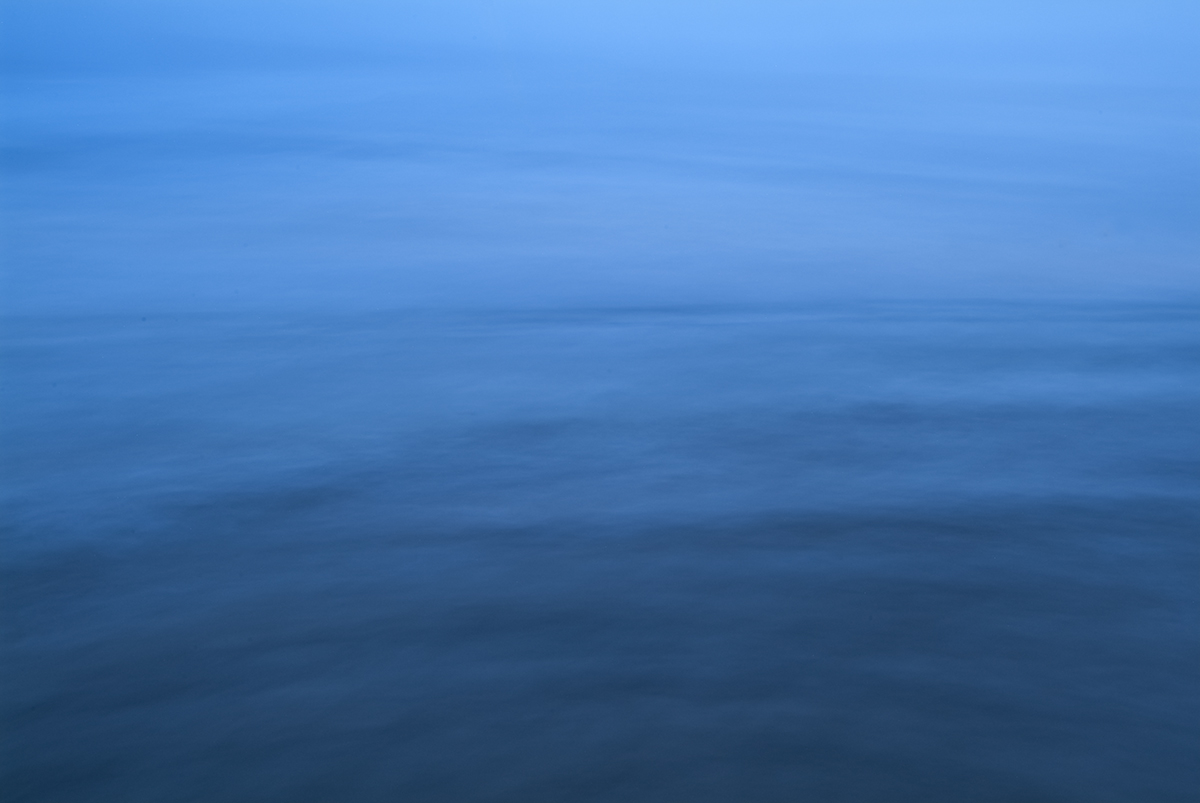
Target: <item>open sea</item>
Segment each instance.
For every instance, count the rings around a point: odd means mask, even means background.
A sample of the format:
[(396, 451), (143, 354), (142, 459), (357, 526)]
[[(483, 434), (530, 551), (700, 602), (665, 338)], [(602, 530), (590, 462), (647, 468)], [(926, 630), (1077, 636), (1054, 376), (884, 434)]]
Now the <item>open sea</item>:
[(1200, 306), (1181, 304), (946, 303), (318, 314), (9, 317), (3, 325), (5, 771), (2, 798), (13, 803), (585, 803), (598, 802), (1163, 803), (1200, 799)]

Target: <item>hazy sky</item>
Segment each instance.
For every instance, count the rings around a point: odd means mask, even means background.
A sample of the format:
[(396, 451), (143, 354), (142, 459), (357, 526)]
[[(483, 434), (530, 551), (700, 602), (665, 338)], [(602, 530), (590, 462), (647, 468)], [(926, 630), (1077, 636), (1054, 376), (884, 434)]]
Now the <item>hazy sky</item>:
[(1200, 296), (1200, 47), (1200, 5), (1193, 2), (580, 2), (148, 1), (10, 0), (5, 5), (5, 298), (14, 311), (401, 307), (416, 305), (640, 304), (781, 301), (858, 297), (1171, 298)]

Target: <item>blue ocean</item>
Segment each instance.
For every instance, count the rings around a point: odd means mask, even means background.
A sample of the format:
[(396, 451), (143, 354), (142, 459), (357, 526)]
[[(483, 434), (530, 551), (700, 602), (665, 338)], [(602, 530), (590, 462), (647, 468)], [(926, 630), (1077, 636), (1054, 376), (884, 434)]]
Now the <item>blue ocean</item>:
[(0, 19), (0, 803), (1200, 803), (1200, 54), (1196, 0), (170, 0), (4, 0)]
[(16, 315), (4, 323), (6, 726), (5, 800), (172, 803), (659, 801), (1195, 801), (1200, 790), (1197, 621), (1200, 616), (1200, 308), (1183, 303), (917, 302), (327, 313)]

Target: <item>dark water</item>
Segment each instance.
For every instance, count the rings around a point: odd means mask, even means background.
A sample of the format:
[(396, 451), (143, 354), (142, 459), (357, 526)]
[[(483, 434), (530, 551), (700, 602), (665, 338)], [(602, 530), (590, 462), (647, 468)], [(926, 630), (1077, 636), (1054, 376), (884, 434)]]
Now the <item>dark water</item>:
[(1200, 309), (1185, 306), (907, 305), (858, 307), (434, 314), (25, 318), (6, 322), (5, 386), (7, 709), (6, 801), (281, 801), (1179, 801), (1200, 799), (1197, 634), (1200, 503)]

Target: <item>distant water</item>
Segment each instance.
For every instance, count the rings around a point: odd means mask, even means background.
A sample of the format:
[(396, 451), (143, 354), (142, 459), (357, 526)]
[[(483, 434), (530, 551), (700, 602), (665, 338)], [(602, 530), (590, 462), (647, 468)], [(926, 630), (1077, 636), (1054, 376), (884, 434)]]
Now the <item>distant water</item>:
[(798, 308), (243, 316), (19, 318), (4, 323), (6, 729), (5, 801), (249, 803), (551, 801), (1053, 801), (1162, 803), (1200, 799), (1200, 649), (1200, 308), (1184, 306), (913, 304)]

